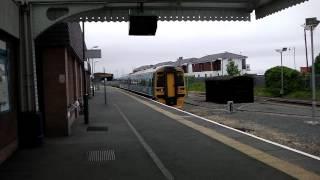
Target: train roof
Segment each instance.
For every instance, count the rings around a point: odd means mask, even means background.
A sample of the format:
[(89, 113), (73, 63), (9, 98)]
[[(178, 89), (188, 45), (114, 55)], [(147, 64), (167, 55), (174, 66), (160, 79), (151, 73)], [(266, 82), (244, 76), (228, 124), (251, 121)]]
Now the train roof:
[(130, 77), (128, 76), (140, 75), (144, 74), (153, 73), (163, 68), (168, 67), (173, 67), (173, 68), (182, 70), (182, 69), (173, 65), (164, 65), (162, 66), (154, 67), (147, 69), (139, 71), (132, 73), (129, 74), (124, 76), (120, 77), (120, 79), (123, 78)]

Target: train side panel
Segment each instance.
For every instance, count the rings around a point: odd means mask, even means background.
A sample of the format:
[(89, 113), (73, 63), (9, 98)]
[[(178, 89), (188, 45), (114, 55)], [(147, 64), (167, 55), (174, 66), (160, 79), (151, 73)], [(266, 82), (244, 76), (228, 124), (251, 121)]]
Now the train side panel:
[(186, 94), (184, 84), (184, 74), (183, 69), (172, 66), (165, 66), (146, 72), (142, 72), (128, 75), (128, 76), (121, 78), (120, 83), (120, 88), (126, 89), (135, 92), (146, 95), (153, 98), (161, 103), (180, 108), (182, 108), (184, 104), (184, 98)]

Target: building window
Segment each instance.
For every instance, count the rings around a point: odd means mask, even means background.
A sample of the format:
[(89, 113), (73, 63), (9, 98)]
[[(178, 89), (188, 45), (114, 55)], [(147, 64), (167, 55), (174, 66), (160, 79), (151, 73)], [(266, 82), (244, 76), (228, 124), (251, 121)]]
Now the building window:
[(9, 111), (10, 107), (9, 99), (10, 95), (9, 93), (9, 89), (8, 64), (8, 56), (7, 45), (5, 41), (0, 40), (0, 113), (2, 112)]
[(220, 71), (221, 69), (221, 60), (216, 60), (213, 64), (213, 71)]
[(242, 69), (246, 69), (246, 59), (242, 59)]

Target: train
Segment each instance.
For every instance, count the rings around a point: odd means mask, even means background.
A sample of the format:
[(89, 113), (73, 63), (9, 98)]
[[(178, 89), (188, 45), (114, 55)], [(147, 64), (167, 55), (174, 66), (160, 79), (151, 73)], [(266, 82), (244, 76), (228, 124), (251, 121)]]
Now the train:
[(164, 66), (156, 67), (136, 72), (130, 74), (119, 78), (119, 87), (123, 89), (135, 92), (151, 98), (157, 101), (167, 105), (179, 108), (182, 108), (184, 104), (184, 100), (186, 93), (185, 85), (184, 72), (181, 68), (173, 66)]

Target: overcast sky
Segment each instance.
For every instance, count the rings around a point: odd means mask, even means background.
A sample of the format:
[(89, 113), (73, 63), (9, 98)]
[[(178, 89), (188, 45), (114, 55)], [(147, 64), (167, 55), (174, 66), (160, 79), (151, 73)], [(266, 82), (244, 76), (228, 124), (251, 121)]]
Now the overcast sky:
[[(188, 58), (195, 57), (199, 58), (207, 55), (219, 53), (227, 51), (248, 56), (247, 62), (251, 68), (251, 73), (263, 74), (266, 69), (275, 66), (280, 65), (280, 56), (274, 49), (285, 47), (296, 47), (296, 68), (306, 65), (304, 46), (303, 28), (301, 26), (307, 17), (316, 17), (320, 19), (320, 0), (309, 0), (308, 2), (295, 6), (262, 19), (256, 21), (253, 16), (251, 22), (226, 22), (210, 21), (198, 22), (194, 21), (188, 22), (165, 22), (159, 21), (156, 36), (128, 36), (128, 22), (124, 22), (86, 23), (86, 39), (87, 47), (99, 46), (102, 51), (102, 58), (96, 64), (96, 71), (102, 71), (104, 66), (107, 72), (114, 73), (116, 77), (129, 73), (135, 68), (142, 65), (153, 64), (166, 61), (174, 61), (179, 57)], [(284, 54), (283, 64), (294, 69), (294, 62), (293, 51), (289, 51)], [(319, 54), (320, 50), (320, 26), (314, 31), (315, 54)], [(310, 35), (308, 35), (308, 40), (310, 45)]]

